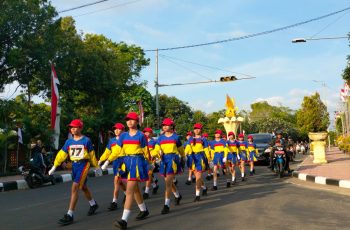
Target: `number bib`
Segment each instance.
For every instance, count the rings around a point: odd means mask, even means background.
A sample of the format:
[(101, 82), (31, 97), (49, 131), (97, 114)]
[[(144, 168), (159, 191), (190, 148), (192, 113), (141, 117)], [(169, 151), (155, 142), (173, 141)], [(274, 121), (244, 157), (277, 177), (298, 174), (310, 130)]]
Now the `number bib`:
[(69, 155), (71, 160), (80, 160), (84, 159), (84, 145), (70, 145), (69, 150)]

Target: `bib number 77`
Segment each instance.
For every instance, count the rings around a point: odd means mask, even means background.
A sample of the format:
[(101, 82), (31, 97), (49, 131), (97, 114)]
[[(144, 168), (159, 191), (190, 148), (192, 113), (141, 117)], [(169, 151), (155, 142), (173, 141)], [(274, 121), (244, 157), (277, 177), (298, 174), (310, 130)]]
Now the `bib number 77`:
[(71, 145), (69, 149), (69, 154), (71, 159), (76, 160), (80, 160), (84, 158), (84, 145)]

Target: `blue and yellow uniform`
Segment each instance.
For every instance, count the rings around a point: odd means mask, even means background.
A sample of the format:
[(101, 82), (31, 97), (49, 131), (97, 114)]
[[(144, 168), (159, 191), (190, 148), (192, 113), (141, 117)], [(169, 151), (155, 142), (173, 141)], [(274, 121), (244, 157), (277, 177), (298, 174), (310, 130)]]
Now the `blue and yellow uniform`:
[(227, 143), (228, 147), (228, 151), (226, 156), (225, 156), (226, 158), (231, 164), (236, 165), (240, 162), (238, 160), (240, 159), (239, 154), (239, 144), (237, 140), (232, 141), (228, 140)]
[(190, 137), (189, 142), (189, 143), (186, 147), (185, 152), (187, 155), (192, 154), (193, 160), (192, 170), (203, 172), (209, 169), (208, 159), (207, 156), (210, 156), (209, 149), (209, 145), (206, 139), (201, 137), (200, 138)]
[(162, 157), (160, 165), (160, 169), (159, 171), (161, 175), (165, 176), (170, 175), (174, 175), (178, 174), (182, 172), (182, 169), (180, 160), (180, 156), (184, 157), (184, 150), (179, 137), (176, 133), (173, 133), (172, 135), (168, 137), (163, 134), (157, 139), (157, 142), (155, 147), (155, 151), (159, 153), (161, 150), (162, 154)]
[(127, 177), (128, 181), (148, 181), (148, 162), (146, 159), (150, 160), (150, 154), (148, 150), (148, 146), (146, 138), (142, 132), (138, 130), (135, 135), (132, 136), (127, 132), (122, 133), (117, 141), (117, 144), (112, 148), (112, 152), (108, 158), (109, 163), (110, 162), (118, 158), (122, 153), (124, 156), (124, 162), (126, 167)]
[(249, 161), (253, 162), (257, 161), (258, 151), (258, 150), (255, 143), (248, 143), (248, 149), (249, 157)]
[(219, 167), (224, 168), (225, 168), (225, 164), (223, 161), (224, 156), (227, 155), (228, 150), (226, 141), (222, 139), (218, 140), (220, 141), (214, 140), (213, 139), (210, 143), (210, 147), (212, 151), (213, 155), (213, 164)]
[[(187, 158), (186, 164), (189, 170), (192, 170), (193, 160), (193, 153), (185, 153), (185, 154)], [(188, 140), (184, 142), (183, 147), (185, 149), (187, 148), (185, 147), (189, 144), (189, 140)]]
[(87, 175), (89, 170), (90, 166), (95, 167), (97, 166), (97, 162), (94, 149), (91, 141), (87, 136), (82, 136), (82, 138), (78, 140), (70, 139), (67, 140), (61, 150), (58, 152), (54, 162), (54, 166), (57, 167), (61, 165), (65, 161), (68, 156), (72, 162), (72, 178), (74, 182), (79, 184), (79, 189), (82, 189), (86, 182)]
[(241, 159), (240, 160), (244, 162), (246, 162), (248, 158), (247, 155), (249, 154), (247, 153), (248, 147), (248, 143), (245, 141), (238, 141), (239, 151), (239, 155)]
[[(125, 155), (121, 154), (113, 161), (113, 168), (114, 176), (118, 176), (122, 178), (122, 179), (126, 179), (126, 170), (124, 162), (124, 156)], [(100, 158), (101, 163), (102, 162), (107, 160), (111, 154), (112, 153), (112, 149), (117, 145), (117, 138), (113, 138), (109, 140), (109, 141), (104, 152)]]

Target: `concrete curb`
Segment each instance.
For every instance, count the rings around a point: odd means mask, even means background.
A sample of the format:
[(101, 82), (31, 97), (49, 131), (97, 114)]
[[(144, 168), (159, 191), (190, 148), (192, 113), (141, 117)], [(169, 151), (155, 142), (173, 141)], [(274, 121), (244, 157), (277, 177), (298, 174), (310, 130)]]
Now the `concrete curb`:
[[(18, 190), (29, 189), (29, 188), (26, 181), (23, 179), (24, 180), (20, 180), (5, 182), (0, 183), (0, 192), (2, 192), (14, 190)], [(64, 174), (58, 175), (60, 174), (54, 174), (55, 182), (58, 183), (63, 183), (72, 181), (72, 174), (70, 173), (68, 174)], [(103, 171), (103, 175), (113, 175), (113, 168), (107, 168), (107, 169)], [(96, 177), (94, 170), (91, 169), (88, 174), (88, 177)], [(51, 183), (46, 183), (49, 184)]]
[(300, 180), (312, 182), (317, 184), (326, 185), (330, 185), (339, 187), (343, 188), (347, 188), (350, 189), (350, 180), (342, 180), (330, 178), (328, 178), (320, 176), (316, 176), (298, 172), (299, 171), (294, 171), (292, 174), (292, 176), (299, 179)]

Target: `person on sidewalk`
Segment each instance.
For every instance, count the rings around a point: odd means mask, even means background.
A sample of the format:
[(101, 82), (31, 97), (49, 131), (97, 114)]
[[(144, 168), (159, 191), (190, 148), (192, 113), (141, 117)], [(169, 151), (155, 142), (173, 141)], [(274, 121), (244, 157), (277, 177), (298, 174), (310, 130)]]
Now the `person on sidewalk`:
[[(117, 159), (113, 161), (114, 184), (113, 198), (108, 209), (108, 210), (113, 211), (117, 209), (118, 207), (118, 198), (119, 190), (121, 189), (124, 193), (125, 194), (126, 189), (126, 185), (122, 182), (127, 180), (126, 175), (124, 161), (124, 156), (121, 154)], [(99, 167), (103, 162), (107, 160), (112, 152), (112, 147), (113, 149), (116, 145), (118, 140), (125, 129), (124, 125), (120, 123), (116, 123), (113, 127), (115, 137), (110, 139), (108, 143), (104, 152), (100, 158), (98, 163)]]
[(159, 173), (164, 176), (165, 184), (165, 203), (162, 210), (161, 209), (161, 214), (168, 214), (170, 211), (170, 197), (172, 192), (175, 197), (175, 205), (179, 205), (182, 198), (182, 196), (179, 192), (177, 187), (173, 182), (175, 175), (182, 173), (182, 169), (181, 164), (180, 157), (185, 158), (183, 147), (179, 137), (174, 131), (175, 127), (175, 124), (173, 120), (169, 118), (165, 118), (162, 123), (162, 129), (164, 132), (157, 140), (155, 148), (155, 152), (159, 152), (161, 157), (160, 168)]
[(148, 150), (147, 141), (145, 135), (140, 131), (138, 129), (139, 115), (135, 112), (129, 112), (125, 118), (128, 129), (129, 128), (128, 132), (122, 133), (116, 144), (115, 148), (112, 148), (112, 152), (101, 168), (105, 170), (110, 162), (118, 158), (119, 154), (125, 154), (124, 161), (126, 167), (127, 177), (128, 178), (126, 192), (126, 199), (121, 220), (114, 222), (114, 226), (122, 229), (126, 229), (128, 220), (131, 214), (131, 209), (134, 197), (138, 205), (140, 211), (136, 218), (138, 220), (143, 220), (150, 214), (144, 202), (139, 186), (139, 182), (146, 181), (148, 180), (148, 163), (152, 160)]
[(54, 161), (54, 165), (49, 172), (49, 175), (52, 175), (58, 166), (60, 166), (66, 159), (69, 155), (70, 159), (73, 163), (72, 164), (72, 179), (73, 181), (71, 191), (71, 197), (68, 212), (57, 222), (62, 225), (67, 225), (73, 223), (74, 217), (74, 213), (75, 209), (78, 199), (79, 190), (83, 191), (85, 196), (89, 203), (90, 207), (88, 212), (88, 216), (94, 215), (97, 209), (98, 209), (98, 205), (94, 199), (90, 191), (87, 186), (87, 175), (89, 171), (90, 166), (97, 167), (98, 165), (92, 143), (89, 138), (82, 134), (83, 123), (80, 119), (75, 119), (68, 125), (73, 136), (73, 138), (67, 140), (62, 148), (58, 153)]
[(143, 194), (143, 199), (148, 199), (149, 197), (149, 193), (152, 186), (152, 194), (156, 194), (159, 188), (158, 181), (158, 179), (153, 177), (155, 177), (155, 176), (154, 172), (156, 159), (160, 159), (160, 156), (154, 151), (156, 143), (156, 141), (152, 138), (153, 132), (153, 130), (151, 128), (147, 127), (145, 128), (144, 128), (143, 132), (147, 139), (148, 145), (148, 149), (152, 157), (152, 162), (153, 163), (149, 164), (149, 168), (148, 173), (149, 179), (150, 180), (146, 181), (145, 190)]
[[(210, 142), (210, 147), (213, 154), (213, 162), (214, 166), (213, 171), (213, 184), (212, 191), (216, 191), (218, 189), (217, 184), (217, 173), (219, 168), (223, 168), (223, 170), (226, 166), (224, 161), (224, 155), (227, 155), (227, 150), (228, 152), (226, 141), (221, 138), (222, 134), (222, 130), (216, 130), (214, 135), (215, 139)], [(231, 186), (230, 185), (230, 181), (228, 181), (227, 187)]]
[(193, 153), (193, 170), (195, 170), (196, 182), (196, 189), (194, 202), (196, 202), (200, 201), (200, 191), (202, 188), (202, 196), (206, 196), (207, 194), (207, 187), (206, 187), (202, 178), (202, 173), (206, 171), (209, 168), (207, 156), (209, 155), (209, 145), (206, 139), (201, 136), (202, 127), (204, 127), (199, 123), (195, 123), (193, 129), (194, 127), (194, 136), (189, 138), (189, 143), (191, 143), (186, 146), (185, 152), (187, 155)]

